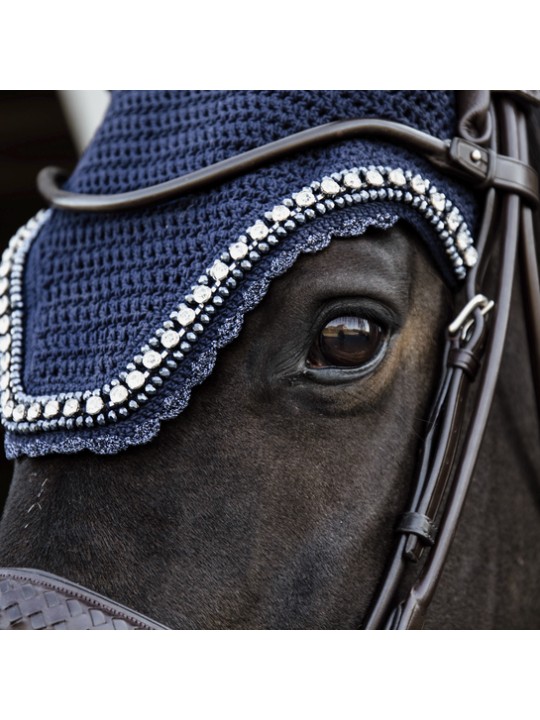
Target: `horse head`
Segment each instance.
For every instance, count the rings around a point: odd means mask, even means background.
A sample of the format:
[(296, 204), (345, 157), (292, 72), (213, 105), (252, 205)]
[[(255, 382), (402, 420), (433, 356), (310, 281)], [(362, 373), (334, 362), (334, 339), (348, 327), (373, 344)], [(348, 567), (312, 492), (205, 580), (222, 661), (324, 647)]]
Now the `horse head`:
[[(17, 235), (5, 259), (3, 408), (9, 454), (18, 459), (0, 534), (0, 565), (40, 569), (70, 579), (173, 628), (353, 628), (388, 623), (388, 601), (407, 600), (407, 578), (425, 567), (424, 584), (437, 564), (437, 533), (449, 544), (461, 509), (460, 481), (467, 471), (453, 466), (454, 445), (462, 444), (465, 466), (470, 446), (455, 429), (464, 426), (474, 438), (482, 412), (462, 395), (462, 386), (477, 383), (489, 394), (489, 371), (476, 378), (485, 346), (492, 365), (498, 348), (485, 335), (492, 303), (475, 290), (478, 261), (496, 210), (481, 222), (477, 195), (441, 171), (439, 154), (449, 150), (437, 137), (454, 136), (459, 119), (453, 94), (360, 93), (122, 94), (115, 96), (104, 124), (64, 190), (53, 190), (58, 209), (41, 214)], [(540, 539), (537, 472), (540, 465), (521, 302), (516, 293), (512, 304), (504, 360), (485, 438), (464, 515), (427, 618), (427, 627), (534, 627), (538, 622), (540, 573), (533, 568)], [(333, 138), (305, 136), (306, 126), (341, 123)], [(497, 293), (498, 268), (489, 272), (484, 285), (504, 309), (504, 292)], [(350, 120), (375, 115), (386, 136), (372, 137), (371, 122)], [(196, 183), (178, 200), (174, 177)], [(254, 170), (252, 151), (257, 144), (268, 149)], [(467, 312), (452, 333), (447, 328), (464, 303)], [(296, 131), (294, 146), (282, 148), (279, 138)], [(158, 205), (142, 207), (146, 185)], [(500, 211), (509, 238), (511, 208)], [(473, 146), (483, 163), (485, 140)], [(219, 175), (201, 178), (201, 164)], [(410, 151), (421, 145), (429, 160)], [(92, 195), (104, 205), (93, 213)], [(232, 146), (240, 159), (231, 170)], [(399, 132), (412, 144), (405, 150)]]

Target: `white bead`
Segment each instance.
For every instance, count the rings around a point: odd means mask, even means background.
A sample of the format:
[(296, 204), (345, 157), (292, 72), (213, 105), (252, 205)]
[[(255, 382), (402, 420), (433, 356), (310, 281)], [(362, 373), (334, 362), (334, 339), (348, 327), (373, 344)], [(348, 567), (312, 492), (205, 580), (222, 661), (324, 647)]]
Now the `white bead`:
[(10, 374), (9, 372), (5, 372), (0, 378), (0, 390), (2, 391), (6, 390), (9, 386), (10, 382)]
[(411, 182), (411, 186), (414, 191), (419, 194), (424, 194), (427, 188), (427, 182), (419, 175), (417, 175), (412, 178)]
[(177, 315), (177, 319), (180, 324), (185, 327), (193, 323), (196, 317), (196, 314), (193, 309), (190, 308), (185, 305), (181, 305), (178, 311)]
[(4, 315), (4, 314), (8, 308), (9, 304), (9, 300), (7, 296), (4, 296), (0, 298), (0, 316)]
[(134, 390), (139, 389), (145, 384), (145, 375), (141, 372), (136, 370), (129, 373), (126, 378), (126, 383), (130, 389)]
[(378, 170), (373, 169), (368, 171), (366, 174), (366, 182), (370, 185), (376, 187), (381, 187), (384, 183), (384, 178)]
[(100, 396), (92, 395), (87, 399), (85, 408), (87, 413), (91, 415), (97, 415), (103, 410), (104, 406), (104, 401)]
[(9, 273), (11, 269), (11, 263), (7, 262), (3, 262), (0, 266), (0, 277), (5, 278)]
[(273, 208), (272, 213), (272, 220), (275, 222), (282, 222), (286, 220), (290, 217), (290, 210), (284, 205), (278, 205)]
[(164, 347), (168, 349), (175, 347), (179, 344), (180, 340), (180, 335), (176, 331), (172, 330), (167, 330), (161, 337), (161, 342)]
[(46, 418), (52, 418), (58, 415), (60, 409), (59, 404), (56, 400), (51, 400), (46, 403), (43, 413)]
[(248, 245), (242, 242), (238, 242), (233, 244), (229, 247), (229, 252), (233, 260), (240, 260), (244, 258), (248, 254), (249, 250)]
[(80, 409), (80, 402), (75, 398), (70, 398), (65, 402), (62, 413), (66, 417), (71, 417), (78, 413)]
[(389, 176), (389, 181), (393, 184), (399, 187), (403, 187), (406, 183), (406, 178), (402, 170), (398, 168), (399, 169), (394, 169), (390, 171)]
[(121, 404), (127, 400), (129, 393), (127, 389), (122, 385), (117, 385), (112, 388), (110, 394), (110, 399), (112, 404), (115, 405)]
[(336, 181), (331, 178), (324, 178), (321, 183), (321, 189), (324, 194), (329, 195), (334, 195), (338, 194), (341, 190), (340, 185)]
[(150, 370), (159, 367), (162, 361), (161, 355), (157, 351), (151, 350), (146, 352), (143, 356), (142, 362), (145, 367)]
[(19, 404), (14, 408), (13, 413), (13, 420), (16, 422), (20, 422), (24, 420), (25, 419), (26, 409), (24, 405), (23, 404)]
[(9, 285), (7, 278), (3, 278), (1, 279), (0, 280), (0, 295), (4, 295), (8, 289)]
[[(199, 285), (194, 288), (193, 292), (193, 296), (195, 300), (198, 304), (203, 304), (207, 302), (212, 296), (212, 291), (208, 286), (204, 285)], [(231, 252), (231, 257), (233, 257), (232, 254)], [(247, 251), (247, 245), (246, 248)]]
[(38, 419), (41, 415), (41, 407), (39, 403), (33, 403), (28, 409), (27, 413), (27, 417), (28, 421), (33, 421)]
[(11, 335), (7, 334), (6, 335), (0, 336), (0, 352), (5, 353), (9, 348), (11, 344)]
[(344, 175), (343, 182), (346, 187), (350, 189), (359, 189), (362, 184), (361, 180), (358, 174), (353, 172), (349, 172)]
[(295, 195), (294, 198), (298, 206), (303, 207), (308, 207), (315, 204), (316, 200), (315, 196), (311, 190), (304, 190)]
[(258, 241), (264, 240), (268, 235), (269, 231), (266, 225), (262, 221), (257, 221), (252, 227), (248, 229), (248, 233), (253, 240)]

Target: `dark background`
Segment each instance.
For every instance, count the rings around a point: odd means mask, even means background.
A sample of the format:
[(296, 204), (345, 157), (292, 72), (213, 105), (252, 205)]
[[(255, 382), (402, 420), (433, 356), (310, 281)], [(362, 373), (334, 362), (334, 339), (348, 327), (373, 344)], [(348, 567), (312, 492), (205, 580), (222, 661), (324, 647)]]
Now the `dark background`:
[[(44, 205), (35, 188), (35, 178), (41, 168), (48, 165), (55, 165), (70, 169), (76, 164), (77, 156), (59, 102), (57, 94), (53, 91), (0, 91), (0, 253), (5, 249), (13, 233)], [(0, 514), (8, 491), (13, 465), (5, 459), (3, 448), (3, 434), (0, 427)]]

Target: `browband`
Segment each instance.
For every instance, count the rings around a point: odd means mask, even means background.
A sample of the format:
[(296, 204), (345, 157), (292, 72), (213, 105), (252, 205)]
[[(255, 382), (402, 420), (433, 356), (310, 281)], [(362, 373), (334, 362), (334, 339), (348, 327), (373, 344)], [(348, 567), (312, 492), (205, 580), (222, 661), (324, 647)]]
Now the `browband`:
[(69, 211), (104, 212), (131, 209), (172, 199), (228, 180), (242, 173), (250, 172), (269, 162), (276, 162), (295, 152), (305, 151), (324, 144), (365, 137), (394, 141), (420, 153), (441, 170), (469, 182), (479, 188), (493, 187), (520, 195), (528, 204), (535, 206), (539, 200), (539, 185), (537, 172), (530, 165), (515, 158), (504, 156), (468, 140), (456, 137), (452, 140), (442, 140), (429, 134), (399, 123), (380, 119), (354, 119), (328, 123), (290, 135), (278, 140), (250, 150), (171, 180), (134, 191), (107, 195), (74, 193), (62, 189), (59, 184), (68, 177), (63, 170), (53, 167), (44, 168), (38, 175), (38, 188), (43, 197), (54, 207)]

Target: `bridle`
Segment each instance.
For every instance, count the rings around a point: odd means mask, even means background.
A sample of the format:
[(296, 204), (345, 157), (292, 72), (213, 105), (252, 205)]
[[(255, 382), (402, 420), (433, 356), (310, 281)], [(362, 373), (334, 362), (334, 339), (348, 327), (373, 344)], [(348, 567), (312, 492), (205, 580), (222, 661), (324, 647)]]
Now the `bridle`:
[[(396, 122), (370, 119), (340, 121), (312, 128), (158, 185), (115, 195), (89, 195), (66, 192), (58, 186), (65, 174), (57, 168), (45, 168), (37, 178), (40, 191), (52, 206), (68, 211), (101, 212), (130, 209), (164, 201), (216, 185), (265, 164), (320, 145), (359, 137), (383, 139), (413, 149), (440, 169), (485, 194), (483, 215), (477, 243), (478, 259), (459, 294), (459, 312), (447, 328), (443, 359), (443, 370), (430, 415), (410, 503), (396, 524), (397, 540), (363, 629), (420, 629), (442, 573), (474, 471), (491, 408), (505, 342), (518, 253), (522, 267), (525, 316), (531, 365), (538, 415), (540, 419), (540, 290), (532, 211), (539, 201), (538, 177), (529, 160), (526, 113), (532, 104), (540, 105), (540, 94), (533, 91), (492, 93), (481, 91), (462, 94), (460, 136), (447, 142)], [(30, 571), (0, 570), (0, 601), (2, 580), (18, 577), (37, 586), (42, 581)], [(496, 264), (498, 283), (492, 300), (484, 291), (487, 266)], [(111, 616), (122, 606), (78, 587), (91, 607), (91, 596), (99, 597), (101, 611), (108, 606)], [(49, 587), (57, 581), (59, 592), (67, 581), (47, 575)], [(146, 627), (160, 627), (145, 618)], [(138, 615), (122, 607), (132, 618)], [(476, 392), (469, 391), (476, 380)]]

